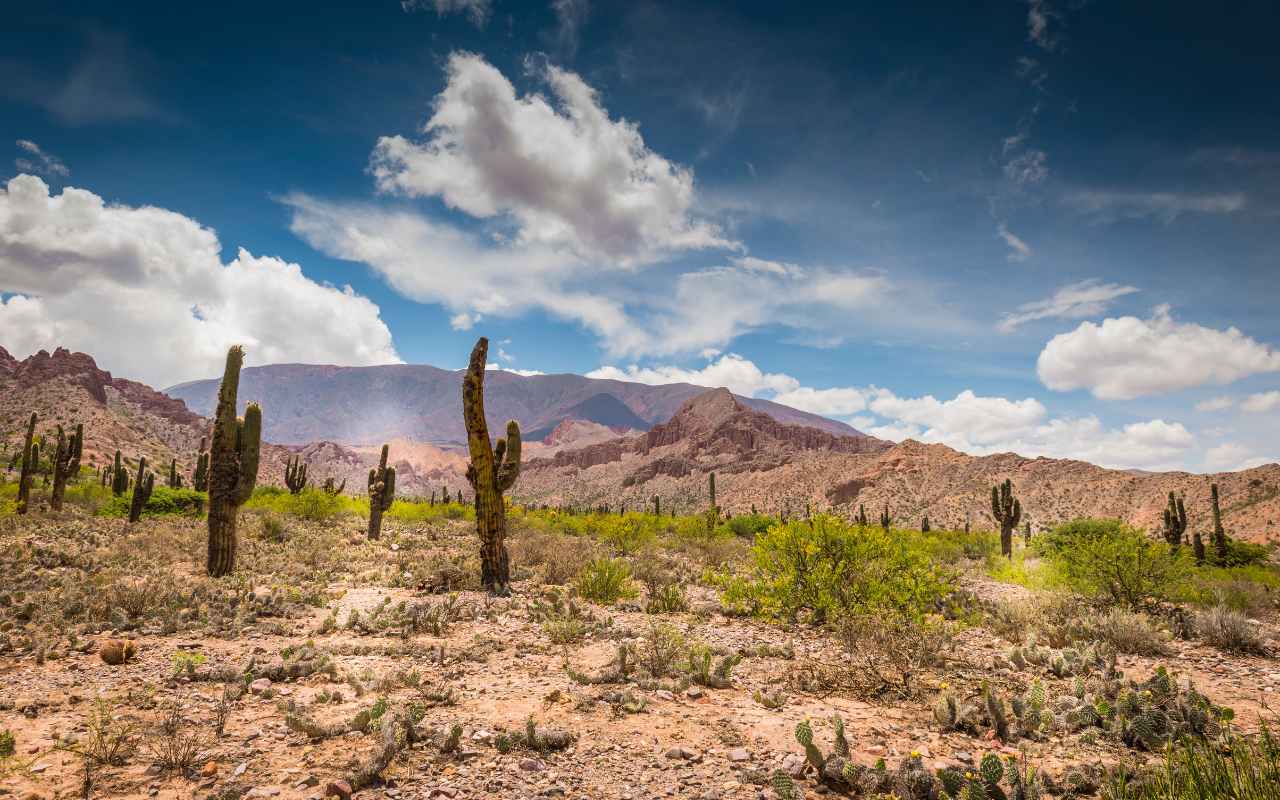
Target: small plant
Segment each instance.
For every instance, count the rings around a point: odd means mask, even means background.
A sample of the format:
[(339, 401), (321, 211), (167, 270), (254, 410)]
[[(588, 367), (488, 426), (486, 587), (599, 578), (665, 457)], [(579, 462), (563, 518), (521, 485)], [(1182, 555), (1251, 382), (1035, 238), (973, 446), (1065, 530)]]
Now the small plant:
[(737, 654), (724, 655), (715, 661), (712, 649), (704, 644), (698, 643), (689, 648), (687, 659), (687, 672), (694, 683), (711, 688), (730, 688), (732, 685), (730, 672), (742, 660), (742, 656)]
[(752, 694), (753, 700), (758, 704), (769, 710), (776, 710), (782, 708), (787, 702), (787, 695), (780, 689), (765, 690), (757, 689)]
[(671, 673), (681, 654), (687, 652), (685, 638), (679, 629), (668, 623), (651, 623), (641, 642), (637, 655), (640, 663), (654, 678), (661, 678)]
[(0, 730), (0, 759), (5, 759), (13, 756), (16, 751), (16, 740), (14, 734), (8, 729)]
[(575, 579), (574, 588), (578, 595), (586, 599), (605, 604), (612, 604), (621, 599), (635, 597), (637, 592), (631, 581), (631, 571), (627, 562), (621, 559), (599, 558), (588, 563)]
[(176, 703), (171, 706), (163, 719), (148, 741), (148, 747), (162, 771), (190, 775), (204, 757), (203, 740), (198, 731), (184, 719), (182, 707)]
[(204, 654), (187, 650), (178, 650), (172, 655), (171, 660), (174, 677), (193, 674), (196, 668), (206, 663), (207, 658)]
[(1213, 646), (1226, 651), (1263, 655), (1267, 655), (1267, 648), (1253, 622), (1241, 613), (1222, 606), (1216, 606), (1208, 610), (1196, 613), (1192, 622), (1192, 629), (1196, 636)]

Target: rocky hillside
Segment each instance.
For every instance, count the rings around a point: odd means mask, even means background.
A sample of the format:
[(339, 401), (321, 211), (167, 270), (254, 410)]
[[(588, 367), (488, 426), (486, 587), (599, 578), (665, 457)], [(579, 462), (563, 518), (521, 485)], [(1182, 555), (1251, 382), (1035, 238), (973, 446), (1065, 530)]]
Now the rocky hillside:
[(1159, 525), (1168, 491), (1185, 493), (1191, 525), (1205, 531), (1211, 526), (1208, 501), (1210, 483), (1219, 483), (1226, 525), (1232, 534), (1258, 541), (1280, 536), (1280, 464), (1239, 472), (1203, 476), (1183, 472), (1145, 473), (1104, 469), (1081, 461), (1022, 457), (1011, 453), (976, 458), (943, 446), (907, 441), (897, 445), (865, 437), (838, 437), (813, 428), (784, 425), (744, 405), (724, 390), (708, 392), (687, 403), (670, 421), (645, 433), (558, 451), (551, 457), (529, 459), (515, 493), (530, 502), (641, 507), (658, 494), (665, 507), (689, 512), (707, 505), (707, 473), (716, 471), (719, 506), (737, 515), (756, 507), (764, 512), (802, 514), (806, 507), (852, 516), (860, 503), (874, 519), (887, 504), (895, 524), (916, 527), (927, 513), (934, 527), (962, 527), (967, 516), (975, 527), (990, 528), (989, 487), (1010, 478), (1035, 529), (1080, 516), (1115, 516), (1152, 531)]
[[(425, 365), (393, 365), (366, 367), (341, 367), (317, 365), (273, 365), (247, 368), (241, 373), (241, 402), (258, 401), (264, 409), (264, 435), (272, 441), (299, 445), (323, 439), (350, 445), (373, 444), (397, 437), (440, 444), (459, 444), (465, 441), (460, 406), (462, 371), (449, 371)], [(622, 381), (593, 379), (571, 374), (524, 376), (496, 370), (486, 376), (486, 410), (491, 428), (499, 429), (510, 418), (518, 421), (531, 440), (543, 438), (564, 420), (577, 419), (611, 427), (645, 429), (668, 420), (684, 403), (707, 389), (683, 383), (657, 386)], [(863, 436), (848, 425), (761, 399), (738, 397), (739, 401), (766, 413), (779, 422), (808, 425), (836, 435)], [(182, 400), (196, 413), (210, 414), (216, 401), (217, 380), (204, 380), (171, 387), (165, 393)]]

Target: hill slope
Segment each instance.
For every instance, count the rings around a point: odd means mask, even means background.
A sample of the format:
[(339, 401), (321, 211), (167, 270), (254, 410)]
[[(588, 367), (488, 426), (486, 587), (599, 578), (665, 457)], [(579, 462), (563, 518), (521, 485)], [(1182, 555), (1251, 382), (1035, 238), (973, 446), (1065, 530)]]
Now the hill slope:
[[(240, 401), (257, 400), (264, 409), (264, 435), (272, 441), (295, 444), (327, 439), (347, 444), (373, 444), (397, 437), (440, 443), (465, 442), (460, 406), (462, 371), (449, 371), (426, 365), (396, 365), (357, 367), (288, 364), (246, 368), (241, 375)], [(593, 379), (571, 374), (524, 376), (504, 371), (491, 371), (486, 377), (486, 411), (491, 426), (500, 426), (515, 418), (524, 430), (549, 432), (561, 422), (574, 417), (610, 426), (622, 425), (644, 429), (669, 419), (684, 402), (707, 389), (685, 383), (654, 386), (624, 381)], [(809, 425), (838, 435), (863, 436), (848, 425), (762, 399), (738, 398), (742, 402), (784, 423)], [(166, 393), (185, 402), (195, 413), (210, 414), (216, 401), (217, 380), (206, 380), (171, 386)], [(619, 404), (644, 424), (614, 421), (621, 417)], [(604, 394), (618, 403), (599, 399)]]

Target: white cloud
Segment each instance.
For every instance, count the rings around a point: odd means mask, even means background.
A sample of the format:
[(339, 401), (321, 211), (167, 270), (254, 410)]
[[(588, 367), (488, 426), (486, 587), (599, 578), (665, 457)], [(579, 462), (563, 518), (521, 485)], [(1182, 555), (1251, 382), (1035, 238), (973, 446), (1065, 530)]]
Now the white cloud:
[(537, 370), (516, 369), (493, 362), (488, 362), (486, 365), (486, 371), (502, 371), (528, 377), (542, 375), (547, 373)]
[(655, 385), (685, 383), (712, 388), (726, 387), (738, 395), (754, 397), (762, 393), (785, 393), (800, 389), (799, 381), (789, 375), (763, 372), (753, 362), (733, 353), (727, 353), (700, 369), (693, 370), (670, 366), (661, 366), (642, 368), (633, 364), (624, 369), (613, 366), (603, 366), (585, 374), (591, 378), (622, 380)]
[(15, 160), (15, 165), (20, 172), (60, 177), (69, 177), (70, 171), (63, 161), (53, 154), (45, 151), (36, 143), (29, 140), (20, 139), (16, 141), (16, 146), (31, 157), (20, 157)]
[(1225, 395), (1218, 396), (1196, 403), (1194, 407), (1197, 412), (1208, 413), (1220, 411), (1230, 408), (1235, 404), (1235, 398)]
[(54, 197), (39, 177), (20, 174), (0, 194), (0, 283), (11, 296), (0, 305), (0, 343), (18, 357), (60, 345), (88, 352), (112, 372), (159, 386), (218, 374), (228, 345), (242, 343), (254, 364), (294, 361), (359, 365), (400, 361), (376, 305), (349, 289), (323, 285), (308, 279), (297, 265), (239, 250), (235, 258), (223, 264), (216, 234), (186, 216), (160, 208), (110, 205), (90, 191), (68, 187)]
[(1018, 262), (1027, 260), (1032, 254), (1032, 249), (1025, 241), (1010, 231), (1005, 222), (1000, 222), (997, 227), (997, 234), (1011, 250), (1007, 257), (1009, 261)]
[(418, 10), (434, 9), (438, 16), (442, 17), (454, 13), (466, 14), (477, 28), (483, 28), (491, 16), (492, 12), (492, 0), (401, 0), (402, 9), (407, 12)]
[(870, 403), (870, 410), (881, 416), (922, 428), (926, 441), (942, 441), (958, 448), (969, 450), (1002, 442), (1012, 434), (1030, 430), (1047, 416), (1047, 410), (1040, 402), (1032, 398), (1016, 401), (1000, 397), (980, 397), (970, 390), (963, 391), (952, 400), (940, 401), (931, 395), (918, 398), (899, 398), (890, 391), (881, 389)]
[(1057, 335), (1046, 344), (1038, 359), (1037, 371), (1044, 385), (1059, 392), (1085, 388), (1099, 399), (1131, 399), (1146, 395), (1166, 393), (1208, 384), (1223, 385), (1254, 374), (1280, 371), (1280, 354), (1233, 328), (1222, 330), (1173, 321), (1167, 306), (1159, 306), (1147, 320), (1129, 316), (1105, 319), (1100, 325), (1086, 321), (1073, 331)]
[[(1005, 175), (1019, 187), (1038, 184), (1044, 181), (1049, 176), (1049, 169), (1047, 163), (1047, 155), (1043, 150), (1035, 149), (1029, 149), (1006, 161), (1003, 168)], [(1008, 147), (1009, 140), (1005, 140)]]
[(1052, 51), (1057, 47), (1058, 39), (1050, 29), (1051, 20), (1058, 17), (1058, 13), (1054, 10), (1046, 0), (1028, 0), (1027, 24), (1028, 28), (1028, 40), (1046, 51)]
[(1232, 214), (1246, 207), (1246, 197), (1239, 193), (1202, 194), (1170, 192), (1135, 192), (1100, 190), (1083, 190), (1069, 193), (1063, 198), (1067, 205), (1080, 212), (1094, 217), (1100, 221), (1112, 221), (1125, 218), (1134, 219), (1154, 217), (1168, 224), (1184, 213), (1219, 214)]
[(1280, 409), (1280, 389), (1266, 392), (1253, 394), (1244, 399), (1240, 405), (1241, 410), (1251, 413), (1264, 413)]
[(1059, 287), (1050, 298), (1021, 305), (1016, 311), (1005, 315), (997, 328), (1004, 333), (1011, 333), (1019, 326), (1031, 321), (1050, 318), (1075, 319), (1098, 315), (1104, 312), (1115, 299), (1139, 291), (1136, 287), (1100, 282), (1095, 278)]
[(1244, 445), (1234, 442), (1226, 442), (1206, 450), (1204, 458), (1204, 465), (1207, 470), (1214, 472), (1231, 472), (1244, 470), (1280, 461), (1280, 459), (1257, 456), (1254, 450)]
[(372, 171), (380, 190), (412, 197), (433, 196), (473, 217), (511, 222), (518, 243), (625, 266), (649, 263), (680, 250), (741, 247), (723, 237), (713, 224), (693, 217), (694, 173), (649, 150), (635, 124), (610, 118), (596, 92), (577, 75), (550, 65), (534, 73), (548, 83), (557, 105), (537, 93), (520, 97), (508, 79), (478, 55), (455, 52), (448, 61), (448, 83), (436, 100), (433, 114), (422, 130), (427, 139), (418, 143), (401, 136), (380, 137), (372, 157)]
[(570, 57), (576, 54), (580, 41), (581, 30), (590, 14), (590, 0), (551, 0), (551, 7), (555, 15), (557, 23), (552, 39), (559, 51)]

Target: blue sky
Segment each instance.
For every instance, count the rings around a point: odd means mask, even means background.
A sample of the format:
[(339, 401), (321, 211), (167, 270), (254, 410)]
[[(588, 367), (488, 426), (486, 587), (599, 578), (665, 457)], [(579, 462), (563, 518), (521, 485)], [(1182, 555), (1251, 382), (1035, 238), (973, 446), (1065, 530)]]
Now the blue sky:
[(1139, 468), (1231, 469), (1280, 458), (1280, 149), (1279, 56), (1268, 38), (1280, 19), (1274, 4), (1246, 3), (1213, 15), (1190, 3), (1148, 8), (1049, 0), (954, 4), (670, 4), (574, 0), (382, 0), (357, 4), (130, 4), (128, 13), (103, 16), (100, 4), (51, 2), (10, 14), (0, 37), (0, 148), (11, 148), (0, 203), (0, 344), (20, 356), (58, 343), (92, 352), (107, 369), (161, 386), (214, 373), (228, 342), (247, 342), (250, 360), (460, 365), (478, 333), (500, 343), (502, 368), (720, 384), (836, 417), (883, 436), (942, 442), (977, 454), (1011, 450)]

